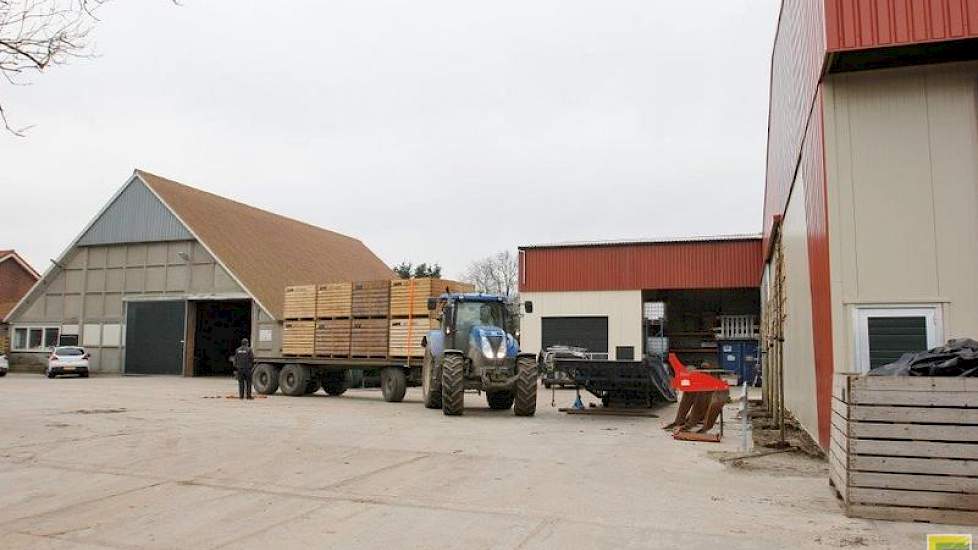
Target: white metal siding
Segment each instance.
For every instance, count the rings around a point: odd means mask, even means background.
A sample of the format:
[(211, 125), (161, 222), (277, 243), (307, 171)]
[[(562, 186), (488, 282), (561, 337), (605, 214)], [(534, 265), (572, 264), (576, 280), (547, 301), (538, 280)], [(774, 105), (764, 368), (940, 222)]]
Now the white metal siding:
[(521, 294), (521, 299), (533, 301), (534, 313), (524, 315), (521, 325), (521, 349), (526, 352), (539, 353), (542, 339), (542, 317), (554, 316), (558, 317), (575, 316), (608, 316), (609, 359), (615, 359), (615, 347), (620, 346), (634, 346), (636, 359), (640, 356), (642, 351), (642, 291), (583, 291), (581, 292), (528, 292)]

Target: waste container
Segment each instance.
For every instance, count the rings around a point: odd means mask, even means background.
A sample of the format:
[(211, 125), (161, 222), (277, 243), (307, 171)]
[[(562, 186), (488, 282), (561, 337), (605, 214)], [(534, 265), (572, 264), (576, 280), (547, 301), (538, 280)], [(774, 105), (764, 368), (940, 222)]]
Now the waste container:
[(758, 361), (758, 342), (754, 340), (720, 340), (718, 344), (718, 361), (722, 368), (736, 374), (738, 378), (738, 386), (746, 381), (750, 384), (755, 384), (755, 372)]

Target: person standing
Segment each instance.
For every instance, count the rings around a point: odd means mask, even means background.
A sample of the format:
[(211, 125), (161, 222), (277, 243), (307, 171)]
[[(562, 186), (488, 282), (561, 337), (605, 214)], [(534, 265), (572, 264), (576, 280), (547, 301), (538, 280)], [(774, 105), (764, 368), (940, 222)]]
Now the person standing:
[(241, 342), (241, 346), (236, 349), (234, 357), (234, 364), (237, 374), (239, 393), (239, 399), (253, 399), (252, 394), (252, 372), (254, 361), (254, 355), (248, 339), (244, 338)]

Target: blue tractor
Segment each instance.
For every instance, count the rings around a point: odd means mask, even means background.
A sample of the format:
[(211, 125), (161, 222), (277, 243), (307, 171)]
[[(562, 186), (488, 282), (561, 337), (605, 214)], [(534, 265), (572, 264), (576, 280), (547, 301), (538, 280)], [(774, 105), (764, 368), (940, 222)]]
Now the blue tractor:
[[(516, 416), (531, 416), (535, 414), (537, 394), (538, 368), (534, 354), (520, 353), (519, 344), (513, 334), (519, 314), (511, 311), (506, 299), (500, 296), (474, 293), (451, 293), (428, 299), (428, 310), (440, 311), (440, 328), (428, 333), (421, 341), (426, 350), (421, 374), (425, 407), (439, 409), (446, 415), (463, 415), (465, 390), (479, 390), (485, 393), (490, 408), (502, 410), (513, 408)], [(528, 313), (532, 312), (532, 301), (523, 304)]]

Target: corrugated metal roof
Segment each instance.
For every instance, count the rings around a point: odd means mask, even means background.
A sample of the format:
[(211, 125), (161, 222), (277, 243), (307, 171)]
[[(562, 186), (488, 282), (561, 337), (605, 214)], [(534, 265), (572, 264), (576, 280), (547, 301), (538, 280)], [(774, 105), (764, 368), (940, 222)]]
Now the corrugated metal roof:
[(519, 250), (546, 248), (591, 247), (654, 244), (694, 242), (731, 241), (742, 240), (761, 239), (761, 233), (746, 233), (744, 234), (710, 235), (698, 236), (668, 237), (637, 239), (604, 240), (584, 241), (572, 241), (525, 245), (518, 246)]
[(756, 234), (745, 238), (675, 241), (644, 241), (633, 243), (573, 246), (533, 247), (521, 247), (519, 283), (521, 292), (631, 290), (750, 288), (758, 287), (762, 263), (761, 240)]

